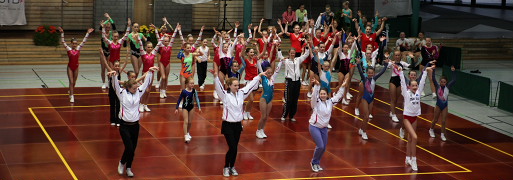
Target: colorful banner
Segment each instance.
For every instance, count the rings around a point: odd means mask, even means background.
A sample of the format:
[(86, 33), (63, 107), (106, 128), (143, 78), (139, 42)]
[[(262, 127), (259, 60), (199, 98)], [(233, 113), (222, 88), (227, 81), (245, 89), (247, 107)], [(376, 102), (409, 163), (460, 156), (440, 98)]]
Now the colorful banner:
[(26, 25), (25, 7), (25, 3), (24, 0), (0, 0), (0, 25)]
[(375, 10), (378, 11), (380, 16), (393, 17), (404, 15), (411, 15), (412, 13), (412, 7), (411, 0), (375, 0)]

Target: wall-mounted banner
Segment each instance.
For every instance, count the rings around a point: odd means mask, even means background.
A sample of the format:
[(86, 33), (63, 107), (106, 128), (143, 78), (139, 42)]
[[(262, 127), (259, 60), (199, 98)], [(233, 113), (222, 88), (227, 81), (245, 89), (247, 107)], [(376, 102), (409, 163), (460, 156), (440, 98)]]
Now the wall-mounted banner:
[(25, 6), (25, 0), (0, 0), (0, 25), (26, 25)]
[(193, 4), (206, 3), (211, 1), (213, 0), (172, 0), (172, 2), (183, 4)]
[(412, 7), (411, 0), (375, 0), (375, 10), (379, 11), (380, 16), (393, 17), (404, 15), (411, 15), (412, 13)]

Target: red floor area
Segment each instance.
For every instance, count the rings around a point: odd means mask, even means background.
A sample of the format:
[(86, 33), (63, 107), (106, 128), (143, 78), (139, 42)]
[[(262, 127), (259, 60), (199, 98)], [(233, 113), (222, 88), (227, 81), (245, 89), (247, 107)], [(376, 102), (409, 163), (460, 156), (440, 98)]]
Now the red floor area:
[[(368, 130), (369, 140), (363, 141), (356, 131), (361, 121), (354, 116), (354, 100), (347, 106), (337, 105), (333, 112), (327, 151), (321, 161), (324, 171), (314, 174), (309, 165), (315, 145), (308, 131), (308, 119), (311, 112), (304, 88), (301, 94), (297, 122), (281, 121), (283, 84), (276, 86), (276, 90), (272, 113), (265, 129), (268, 139), (257, 139), (255, 133), (260, 115), (257, 103), (251, 112), (255, 120), (243, 121), (244, 129), (240, 142), (236, 166), (240, 174), (236, 179), (320, 179), (324, 177), (371, 179), (513, 179), (513, 139), (450, 114), (447, 124), (450, 129), (447, 142), (443, 142), (438, 138), (429, 138), (428, 130), (433, 111), (432, 107), (424, 105), (417, 132), (419, 139), (417, 151), (419, 171), (415, 172), (404, 166), (405, 142), (398, 137), (398, 124), (391, 121), (388, 116), (389, 106), (378, 100), (389, 101), (388, 90), (378, 87), (374, 107), (372, 125)], [(70, 179), (74, 176), (79, 179), (122, 179), (127, 177), (116, 174), (116, 170), (123, 148), (118, 129), (109, 125), (108, 95), (99, 88), (77, 88), (73, 106), (68, 102), (67, 89), (30, 89), (0, 90), (0, 167), (0, 179)], [(199, 93), (204, 113), (196, 112), (191, 132), (192, 140), (190, 144), (183, 143), (182, 120), (174, 114), (177, 92), (170, 92), (167, 99), (159, 99), (158, 94), (152, 93), (150, 111), (142, 114), (139, 144), (137, 148), (133, 167), (136, 179), (224, 179), (222, 172), (227, 145), (220, 132), (222, 107), (212, 99), (211, 91)], [(54, 149), (44, 130), (55, 144)], [(177, 86), (168, 89), (177, 91)], [(439, 135), (439, 127), (435, 132)]]

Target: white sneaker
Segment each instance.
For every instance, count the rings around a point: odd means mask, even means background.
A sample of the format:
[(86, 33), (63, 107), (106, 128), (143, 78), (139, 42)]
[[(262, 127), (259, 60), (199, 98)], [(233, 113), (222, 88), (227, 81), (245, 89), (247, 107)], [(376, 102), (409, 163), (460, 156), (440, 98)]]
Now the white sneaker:
[(373, 119), (373, 118), (372, 114), (369, 114), (369, 118), (372, 119)]
[(106, 89), (107, 88), (106, 84), (103, 84), (101, 87), (102, 89)]
[(312, 93), (310, 92), (308, 92), (307, 95), (308, 98), (311, 98), (312, 97)]
[(286, 119), (283, 117), (281, 117), (281, 121), (285, 121)]
[(70, 103), (74, 103), (74, 95), (71, 95), (70, 98)]
[(436, 93), (432, 93), (432, 98), (434, 99), (438, 98), (437, 97)]
[(248, 120), (248, 113), (247, 112), (243, 114), (243, 118), (244, 120)]
[(363, 132), (363, 130), (361, 129), (360, 130), (359, 128), (358, 133), (360, 136)]
[(185, 134), (190, 138), (188, 139), (192, 139), (192, 135), (191, 137), (190, 133)]
[(251, 116), (249, 112), (247, 112), (247, 116), (249, 120), (254, 120), (254, 117)]
[(218, 95), (217, 94), (215, 90), (213, 93), (214, 100), (215, 99), (219, 99)]
[(159, 89), (160, 85), (160, 83), (161, 82), (157, 81), (155, 87), (157, 89)]
[(357, 108), (355, 108), (355, 115), (358, 116), (360, 115), (359, 109)]
[(166, 90), (164, 88), (162, 91), (164, 98), (167, 98)]
[(294, 118), (289, 119), (293, 122), (296, 122), (296, 119)]
[(260, 139), (263, 139), (264, 138), (261, 133), (261, 130), (257, 130), (256, 133), (256, 137)]
[(231, 174), (234, 176), (238, 176), (239, 175), (235, 168), (233, 166), (230, 170)]
[(332, 127), (329, 123), (327, 127), (328, 129), (332, 129)]
[(223, 169), (223, 176), (225, 177), (229, 177), (230, 175), (230, 168), (226, 167)]
[(389, 117), (392, 117), (393, 116), (392, 112), (389, 112)]
[(134, 177), (134, 174), (131, 170), (131, 168), (127, 168), (126, 171), (127, 176), (130, 177)]
[(150, 112), (151, 111), (146, 104), (145, 106), (144, 104), (144, 110), (148, 112)]
[(313, 172), (319, 172), (317, 165), (310, 163), (311, 167)]
[(144, 108), (143, 104), (140, 104), (139, 108), (139, 112), (142, 112), (140, 113), (144, 112)]
[(441, 133), (441, 139), (442, 141), (446, 141), (447, 140), (444, 134), (445, 133)]
[(261, 134), (263, 138), (267, 138), (267, 136), (264, 131), (265, 130), (261, 129)]
[(321, 171), (323, 171), (323, 168), (318, 164), (316, 165), (318, 170)]
[(392, 121), (398, 123), (399, 121), (399, 120), (395, 114), (393, 114), (392, 117)]
[(405, 133), (403, 128), (401, 127), (399, 131), (399, 134), (400, 138), (404, 139)]
[(361, 135), (363, 140), (368, 140), (368, 136), (367, 136), (366, 132), (362, 132), (362, 134)]
[(282, 97), (282, 102), (285, 103), (286, 102), (284, 97), (283, 99)]
[(204, 91), (204, 87), (205, 88), (203, 84), (201, 87), (200, 85), (200, 91)]
[(190, 139), (188, 135), (184, 135), (184, 137), (185, 143), (189, 143), (191, 139)]
[(436, 137), (434, 131), (435, 130), (430, 128), (429, 130), (429, 134), (431, 138), (435, 138)]
[(120, 162), (119, 163), (118, 168), (118, 172), (121, 176), (123, 174), (125, 167), (125, 165)]
[(112, 123), (109, 125), (114, 126), (116, 125), (116, 123)]
[(406, 166), (410, 165), (410, 161), (411, 161), (410, 157), (407, 156), (405, 159), (405, 166)]
[(354, 96), (348, 92), (346, 96), (350, 98), (348, 99), (350, 99)]
[(343, 99), (342, 102), (342, 104), (347, 105), (349, 105), (349, 101), (348, 101), (345, 99)]
[(411, 161), (410, 159), (410, 164), (413, 171), (418, 171), (417, 162), (416, 161), (416, 157), (412, 157)]
[(221, 104), (219, 105), (223, 105), (223, 101), (218, 102)]
[(161, 89), (160, 94), (160, 98), (163, 99), (165, 98), (163, 93)]
[(120, 124), (116, 124), (117, 127), (120, 127)]

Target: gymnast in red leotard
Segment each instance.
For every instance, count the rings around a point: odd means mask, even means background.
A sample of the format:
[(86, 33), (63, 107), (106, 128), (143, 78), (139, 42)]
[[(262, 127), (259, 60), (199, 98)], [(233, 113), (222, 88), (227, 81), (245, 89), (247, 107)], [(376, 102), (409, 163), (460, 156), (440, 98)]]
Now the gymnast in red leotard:
[(67, 68), (67, 72), (69, 83), (69, 92), (70, 102), (74, 104), (74, 89), (78, 75), (79, 60), (80, 52), (81, 47), (85, 44), (90, 33), (94, 31), (92, 28), (88, 29), (87, 33), (84, 38), (82, 42), (78, 44), (77, 40), (74, 38), (71, 39), (71, 47), (67, 45), (64, 39), (64, 33), (63, 29), (60, 27), (57, 29), (60, 31), (61, 35), (61, 41), (63, 45), (67, 51), (67, 53), (69, 60)]
[(164, 98), (167, 97), (166, 92), (166, 90), (168, 82), (168, 78), (170, 71), (170, 67), (169, 65), (172, 52), (172, 48), (177, 32), (180, 27), (181, 26), (177, 24), (176, 28), (172, 36), (170, 37), (166, 33), (162, 38), (162, 45), (160, 45), (159, 50), (159, 66), (160, 72), (159, 72), (161, 79), (159, 89), (160, 87), (160, 98)]
[[(147, 41), (145, 46), (144, 47), (146, 49), (143, 49), (143, 46), (141, 39), (137, 33), (135, 36), (136, 39), (139, 44), (141, 54), (141, 58), (143, 63), (142, 72), (144, 74), (149, 71), (150, 68), (155, 66), (154, 65), (155, 61), (154, 61), (157, 53), (162, 43), (162, 38), (161, 40), (158, 33), (158, 29), (152, 24), (149, 25), (155, 29), (156, 37), (159, 41), (157, 45), (155, 45), (155, 49), (151, 41)], [(151, 111), (147, 106), (149, 99), (150, 90), (153, 78), (152, 76), (149, 80), (150, 80), (149, 84), (144, 94), (142, 95), (139, 110), (141, 112), (147, 111)], [(153, 76), (153, 74), (150, 75)]]
[[(106, 34), (105, 32), (105, 28), (102, 28), (102, 37), (104, 41), (108, 43), (110, 54), (108, 61), (109, 65), (109, 66), (112, 70), (115, 61), (119, 61), (120, 59), (120, 50), (122, 45), (130, 32), (130, 28), (131, 22), (130, 18), (128, 18), (128, 23), (127, 28), (124, 35), (120, 40), (119, 37), (119, 33), (116, 31), (113, 32), (113, 38), (112, 40), (108, 39)], [(103, 27), (105, 26), (102, 22), (101, 26)]]

